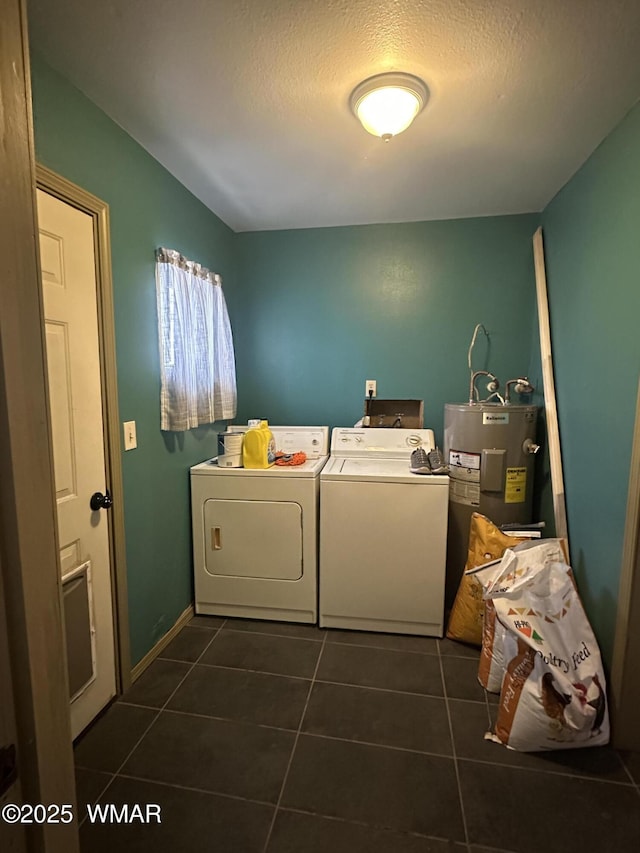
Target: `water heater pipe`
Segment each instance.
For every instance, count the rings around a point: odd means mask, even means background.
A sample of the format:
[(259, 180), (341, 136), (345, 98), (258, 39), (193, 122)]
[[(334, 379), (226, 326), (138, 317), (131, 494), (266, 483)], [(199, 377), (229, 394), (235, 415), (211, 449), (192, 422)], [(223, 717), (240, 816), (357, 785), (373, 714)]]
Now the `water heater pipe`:
[(516, 393), (521, 394), (530, 394), (535, 390), (529, 381), (527, 377), (519, 377), (519, 378), (508, 380), (505, 386), (505, 395), (504, 400), (506, 404), (510, 403), (511, 386), (513, 385)]
[(492, 396), (497, 393), (499, 386), (499, 382), (493, 374), (485, 370), (477, 370), (471, 374), (469, 392), (469, 403), (472, 404), (476, 402), (480, 402), (478, 392), (475, 386), (475, 381), (478, 376), (486, 376), (491, 380), (488, 386), (488, 390), (492, 393)]

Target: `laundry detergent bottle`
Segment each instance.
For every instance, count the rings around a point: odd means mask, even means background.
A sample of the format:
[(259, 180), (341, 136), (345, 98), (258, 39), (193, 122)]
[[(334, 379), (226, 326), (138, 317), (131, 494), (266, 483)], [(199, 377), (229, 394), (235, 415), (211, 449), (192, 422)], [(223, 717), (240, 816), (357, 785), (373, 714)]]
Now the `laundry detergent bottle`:
[(275, 461), (275, 440), (266, 420), (261, 420), (259, 426), (251, 427), (244, 435), (242, 449), (243, 467), (249, 469), (265, 469), (271, 467)]

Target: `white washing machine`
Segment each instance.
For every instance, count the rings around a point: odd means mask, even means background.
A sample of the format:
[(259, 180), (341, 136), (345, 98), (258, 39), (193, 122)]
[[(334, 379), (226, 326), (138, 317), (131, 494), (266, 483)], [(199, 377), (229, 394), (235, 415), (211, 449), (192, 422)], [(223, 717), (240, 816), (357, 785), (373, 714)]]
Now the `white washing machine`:
[(320, 626), (418, 635), (443, 636), (447, 518), (449, 475), (411, 474), (409, 467), (411, 452), (421, 445), (427, 452), (435, 448), (432, 430), (336, 428), (332, 433), (331, 456), (320, 477)]
[(307, 454), (307, 462), (297, 467), (277, 466), (262, 470), (218, 467), (216, 458), (191, 467), (191, 489), (196, 613), (311, 623), (317, 622), (317, 590), (319, 475), (327, 460), (329, 427), (301, 427), (271, 426), (277, 449), (289, 453), (301, 450)]

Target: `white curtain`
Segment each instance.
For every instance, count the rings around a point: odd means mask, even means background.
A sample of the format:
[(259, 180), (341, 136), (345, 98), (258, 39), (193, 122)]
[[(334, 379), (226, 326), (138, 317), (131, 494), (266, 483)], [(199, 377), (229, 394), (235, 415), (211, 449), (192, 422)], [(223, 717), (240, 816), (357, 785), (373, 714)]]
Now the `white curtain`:
[(234, 418), (236, 414), (236, 377), (232, 333), (220, 276), (183, 257), (176, 251), (162, 248), (157, 251), (156, 276), (161, 372), (161, 430), (183, 431), (200, 425)]

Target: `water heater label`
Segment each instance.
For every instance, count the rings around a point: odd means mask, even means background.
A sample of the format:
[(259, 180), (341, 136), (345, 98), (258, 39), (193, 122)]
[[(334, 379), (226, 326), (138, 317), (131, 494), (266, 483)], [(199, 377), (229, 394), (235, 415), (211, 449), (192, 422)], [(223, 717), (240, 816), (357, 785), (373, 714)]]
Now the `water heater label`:
[(453, 502), (470, 506), (478, 507), (480, 502), (480, 469), (481, 455), (477, 453), (471, 453), (454, 450), (449, 450), (449, 457), (450, 479), (449, 499)]
[(481, 453), (471, 453), (454, 450), (449, 450), (449, 465), (454, 468), (471, 469), (475, 469), (480, 470)]
[(461, 480), (456, 480), (450, 477), (449, 490), (449, 501), (474, 507), (479, 507), (480, 503), (480, 488), (479, 483), (466, 482)]
[(526, 498), (526, 487), (527, 469), (524, 467), (511, 467), (506, 469), (505, 494), (505, 503), (524, 503)]
[(509, 413), (503, 413), (483, 412), (483, 425), (505, 425), (509, 423)]

